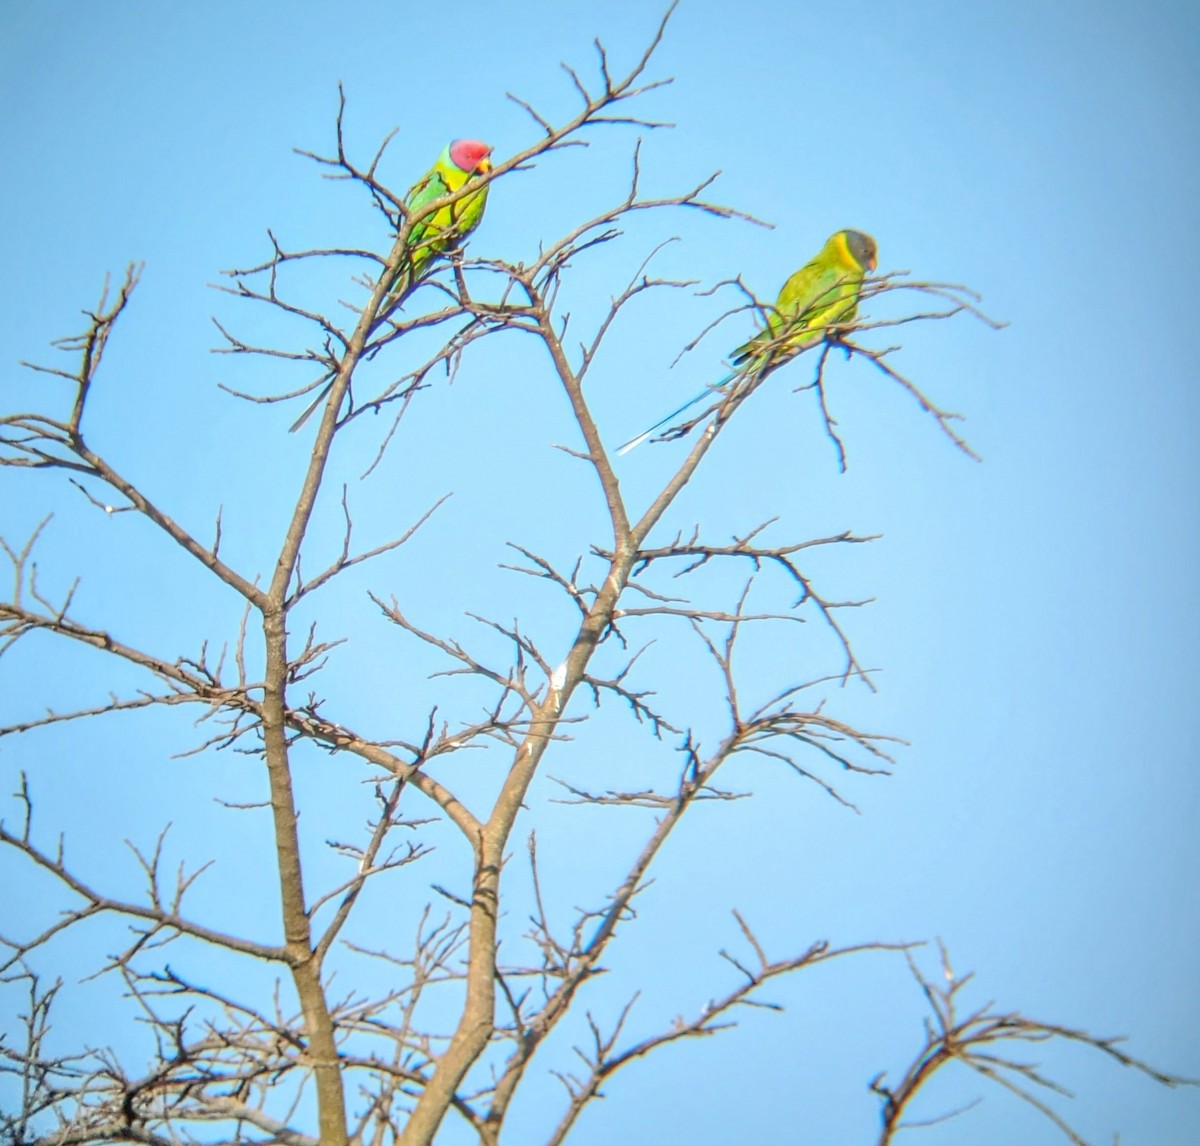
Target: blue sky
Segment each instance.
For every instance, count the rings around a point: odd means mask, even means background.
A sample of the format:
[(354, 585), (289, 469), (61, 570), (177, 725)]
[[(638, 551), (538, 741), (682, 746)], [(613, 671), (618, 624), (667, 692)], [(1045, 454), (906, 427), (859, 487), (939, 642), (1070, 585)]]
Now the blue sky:
[[(897, 363), (964, 423), (982, 466), (957, 453), (913, 403), (860, 363), (835, 363), (831, 396), (850, 455), (842, 476), (800, 386), (810, 367), (797, 362), (748, 403), (664, 525), (728, 537), (778, 514), (780, 542), (850, 529), (883, 539), (812, 561), (830, 596), (875, 598), (847, 622), (862, 660), (881, 669), (878, 694), (836, 689), (830, 701), (863, 726), (907, 739), (893, 778), (846, 785), (858, 816), (792, 778), (749, 763), (726, 778), (759, 798), (699, 814), (674, 842), (594, 1005), (611, 1008), (641, 983), (640, 1034), (701, 1003), (724, 983), (717, 949), (737, 944), (730, 908), (742, 910), (777, 954), (812, 942), (943, 938), (958, 970), (975, 970), (974, 999), (1103, 1034), (1129, 1034), (1129, 1049), (1165, 1069), (1199, 1076), (1200, 847), (1195, 658), (1199, 401), (1192, 341), (1200, 167), (1200, 15), (1193, 4), (866, 2), (849, 7), (682, 0), (650, 73), (675, 83), (646, 97), (643, 113), (677, 125), (648, 135), (641, 160), (648, 192), (678, 194), (720, 168), (712, 197), (771, 221), (773, 230), (679, 214), (635, 226), (568, 276), (565, 303), (583, 334), (657, 241), (675, 235), (656, 272), (709, 285), (739, 274), (765, 298), (837, 228), (853, 225), (877, 236), (882, 269), (972, 285), (1004, 331), (960, 319), (909, 330)], [(561, 59), (594, 76), (594, 35), (622, 70), (646, 45), (659, 15), (645, 4), (460, 3), (453, 27), (432, 6), (380, 5), (368, 13), (322, 4), (88, 5), (0, 2), (0, 223), (5, 262), (0, 404), (24, 410), (51, 384), (17, 368), (78, 326), (106, 276), (139, 259), (147, 267), (93, 403), (96, 442), (202, 536), (223, 504), (226, 553), (265, 575), (307, 457), (308, 437), (285, 434), (299, 406), (247, 406), (221, 393), (218, 382), (266, 393), (302, 379), (214, 355), (211, 316), (265, 338), (271, 322), (209, 289), (221, 270), (265, 258), (267, 226), (291, 247), (389, 244), (365, 204), (292, 151), (330, 149), (339, 80), (348, 94), (348, 142), (363, 160), (397, 126), (382, 177), (403, 191), (452, 136), (484, 137), (502, 159), (537, 136), (509, 90), (559, 120), (574, 110)], [(415, 408), (380, 474), (358, 483), (379, 428), (356, 430), (336, 462), (365, 538), (403, 529), (447, 490), (455, 494), (409, 549), (352, 578), (320, 606), (323, 635), (354, 638), (319, 683), (333, 708), (388, 735), (413, 735), (434, 698), (462, 712), (470, 696), (425, 676), (440, 666), (375, 619), (364, 590), (398, 595), (431, 628), (475, 640), (464, 611), (525, 618), (551, 653), (564, 647), (572, 617), (538, 589), (497, 569), (511, 539), (566, 565), (605, 536), (594, 485), (553, 443), (574, 445), (567, 408), (533, 346), (499, 338)], [(769, 992), (784, 1015), (749, 1014), (735, 1033), (667, 1050), (615, 1079), (573, 1141), (872, 1142), (878, 1118), (867, 1080), (902, 1068), (921, 1038), (921, 999), (900, 962), (876, 956), (799, 976)], [(177, 856), (267, 855), (210, 802), (257, 796), (253, 764), (223, 755), (173, 760), (198, 734), (174, 712), (56, 729), (0, 742), (5, 792), (26, 769), (46, 820), (120, 886), (137, 886), (123, 838), (148, 845), (168, 819)], [(236, 633), (238, 601), (205, 583), (130, 514), (103, 518), (61, 479), (4, 471), (0, 533), (18, 542), (52, 509), (38, 574), (61, 591), (81, 571), (80, 613), (171, 655)], [(597, 366), (590, 397), (614, 446), (722, 373), (721, 356), (753, 327), (736, 319), (671, 369), (680, 347), (723, 308), (719, 299), (678, 295), (632, 307)], [(617, 129), (497, 184), (470, 252), (517, 261), (622, 193), (636, 133)], [(1200, 1140), (1200, 1091), (1168, 1092), (1088, 1054), (1037, 1054), (1079, 1097), (1058, 1107), (1089, 1140), (1164, 1143)], [(637, 815), (564, 812), (543, 782), (530, 799), (554, 898), (565, 908), (601, 891), (648, 827)], [(0, 660), (2, 722), (142, 684), (92, 657), (32, 641)], [(605, 708), (546, 771), (600, 788), (670, 775), (675, 755)], [(1057, 1143), (1058, 1133), (1000, 1092), (948, 1077), (915, 1115), (930, 1117), (985, 1092), (985, 1104), (913, 1142)], [(315, 837), (354, 830), (362, 787), (314, 753), (299, 765)], [(653, 688), (680, 713), (712, 690), (711, 675), (676, 631), (683, 667), (660, 648)], [(270, 890), (217, 866), (206, 907), (232, 923), (271, 913)], [(749, 690), (815, 666), (836, 669), (835, 650), (807, 631), (804, 645), (746, 663)], [(1, 856), (7, 928), (44, 918), (49, 890)], [(622, 488), (636, 505), (664, 480), (681, 447), (650, 446), (621, 461)], [(101, 929), (52, 949), (48, 963), (75, 980), (121, 939)], [(552, 1079), (516, 1110), (512, 1141), (539, 1141), (558, 1114)], [(77, 987), (79, 1032), (112, 1037), (113, 1012), (96, 985)], [(449, 835), (435, 871), (413, 869), (411, 896), (465, 877)], [(358, 289), (332, 267), (299, 286), (329, 308)], [(338, 545), (336, 487), (315, 521), (315, 543)], [(485, 792), (487, 765), (450, 779)]]

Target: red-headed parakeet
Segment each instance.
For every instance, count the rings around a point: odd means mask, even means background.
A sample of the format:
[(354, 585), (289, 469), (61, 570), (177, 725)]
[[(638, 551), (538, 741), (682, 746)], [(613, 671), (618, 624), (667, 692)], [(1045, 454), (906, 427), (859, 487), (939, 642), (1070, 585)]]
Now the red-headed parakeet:
[[(430, 268), (437, 258), (455, 248), (481, 221), (487, 201), (489, 185), (485, 185), (412, 224), (405, 251), (381, 313), (402, 299)], [(410, 218), (432, 201), (461, 190), (470, 180), (491, 170), (490, 156), (492, 148), (479, 140), (454, 140), (444, 149), (429, 172), (411, 188), (405, 202), (406, 218)], [(294, 432), (300, 429), (333, 387), (330, 382), (289, 429)]]
[[(406, 249), (409, 257), (403, 265), (392, 288), (392, 295), (402, 295), (410, 284), (417, 281), (435, 258), (457, 246), (482, 220), (489, 189), (486, 185), (413, 224)], [(443, 151), (432, 168), (410, 191), (405, 202), (406, 215), (410, 218), (432, 201), (461, 190), (473, 176), (486, 174), (491, 169), (490, 156), (492, 148), (479, 140), (454, 140)]]

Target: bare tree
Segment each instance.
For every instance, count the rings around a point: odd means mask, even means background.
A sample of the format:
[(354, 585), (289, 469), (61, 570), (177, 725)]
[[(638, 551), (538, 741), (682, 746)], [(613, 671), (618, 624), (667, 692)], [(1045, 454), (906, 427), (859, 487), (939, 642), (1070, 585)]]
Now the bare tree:
[[(224, 556), (222, 517), (207, 542), (93, 443), (86, 426), (110, 340), (140, 280), (137, 266), (103, 294), (81, 334), (61, 341), (70, 368), (35, 366), (66, 394), (66, 413), (26, 412), (0, 417), (0, 461), (73, 483), (100, 512), (137, 514), (243, 603), (237, 640), (182, 653), (127, 640), (40, 579), (34, 554), (42, 531), (3, 542), (12, 587), (0, 605), (0, 654), (43, 637), (88, 647), (137, 671), (144, 683), (76, 710), (24, 717), (0, 729), (3, 736), (119, 713), (182, 709), (204, 730), (191, 753), (244, 752), (266, 775), (279, 923), (246, 934), (206, 921), (188, 903), (206, 867), (169, 869), (166, 826), (147, 845), (129, 845), (145, 886), (140, 898), (108, 890), (35, 815), (35, 787), (23, 776), (0, 841), (68, 893), (74, 906), (33, 934), (5, 930), (4, 982), (22, 997), (23, 1030), (0, 1044), (0, 1070), (19, 1082), (20, 1102), (1, 1117), (7, 1140), (24, 1144), (116, 1142), (431, 1143), (450, 1113), (485, 1143), (496, 1143), (535, 1056), (563, 1082), (564, 1103), (548, 1142), (562, 1142), (613, 1073), (663, 1046), (724, 1031), (777, 978), (854, 954), (900, 952), (916, 966), (910, 943), (878, 941), (769, 953), (746, 918), (735, 918), (740, 952), (720, 951), (731, 974), (701, 1009), (644, 1038), (625, 1035), (636, 987), (614, 1022), (587, 1013), (584, 1045), (543, 1047), (585, 999), (617, 937), (628, 929), (663, 847), (693, 807), (744, 799), (718, 775), (732, 759), (752, 754), (810, 781), (840, 804), (853, 807), (850, 785), (889, 772), (895, 738), (858, 728), (835, 711), (847, 683), (874, 688), (844, 619), (861, 601), (839, 600), (805, 568), (811, 554), (870, 542), (850, 532), (804, 540), (776, 539), (773, 521), (749, 525), (729, 541), (696, 529), (662, 537), (659, 526), (732, 418), (775, 370), (749, 367), (664, 438), (698, 434), (662, 487), (639, 508), (624, 496), (584, 386), (622, 312), (635, 300), (696, 285), (651, 274), (657, 246), (582, 337), (560, 307), (560, 287), (595, 247), (615, 241), (634, 216), (697, 212), (721, 220), (756, 221), (707, 198), (713, 179), (664, 197), (645, 195), (637, 143), (626, 194), (517, 263), (455, 253), (400, 306), (391, 294), (413, 226), (464, 192), (411, 212), (378, 175), (385, 144), (364, 167), (348, 153), (343, 99), (333, 155), (307, 154), (330, 176), (357, 186), (396, 238), (388, 253), (333, 247), (293, 250), (273, 236), (267, 260), (228, 273), (230, 295), (300, 323), (308, 334), (300, 345), (260, 345), (222, 323), (224, 353), (296, 365), (306, 380), (283, 393), (237, 395), (255, 403), (288, 402), (328, 386), (310, 457), (271, 567), (262, 575)], [(313, 689), (339, 643), (312, 625), (291, 632), (297, 609), (355, 568), (415, 542), (436, 503), (395, 536), (358, 545), (347, 490), (340, 550), (312, 571), (301, 560), (318, 550), (310, 530), (334, 452), (367, 415), (386, 415), (366, 475), (398, 441), (405, 412), (499, 334), (525, 334), (540, 346), (570, 409), (577, 441), (563, 448), (587, 470), (601, 494), (588, 548), (565, 566), (515, 541), (505, 567), (557, 596), (575, 620), (565, 643), (531, 623), (473, 615), (480, 641), (427, 629), (416, 603), (382, 590), (370, 594), (379, 619), (442, 660), (445, 691), (413, 730), (388, 740), (357, 727)], [(556, 759), (571, 759), (577, 725), (607, 703), (678, 749), (674, 773), (633, 791), (560, 779), (560, 801), (571, 809), (650, 809), (653, 824), (603, 898), (565, 914), (544, 895), (537, 839), (530, 783)], [(1052, 1085), (1032, 1068), (993, 1056), (996, 1043), (1059, 1037), (1085, 1043), (1170, 1085), (1181, 1082), (1115, 1050), (1112, 1040), (985, 1009), (959, 1016), (960, 979), (938, 988), (915, 972), (935, 1016), (919, 1055), (894, 1088), (875, 1080), (888, 1142), (913, 1094), (953, 1059), (1020, 1093), (1066, 1130), (1065, 1120), (1019, 1084)], [(123, 991), (152, 1047), (146, 1069), (109, 1046), (56, 1050), (50, 1014), (67, 987), (38, 974), (42, 950), (100, 916), (123, 920), (128, 941), (95, 969)], [(864, 359), (909, 394), (956, 449), (972, 454), (951, 414), (894, 366), (894, 349), (865, 346), (861, 333), (966, 315), (989, 321), (966, 288), (891, 274), (868, 281), (865, 299), (900, 301), (894, 316), (837, 330), (808, 352), (816, 412), (843, 467), (846, 451), (824, 389), (827, 369), (842, 357)], [(622, 73), (598, 43), (594, 79), (566, 67), (579, 110), (559, 125), (519, 99), (534, 125), (534, 141), (485, 176), (503, 182), (605, 130), (653, 131), (638, 102), (663, 83), (648, 76), (669, 12), (643, 54)], [(298, 832), (297, 760), (316, 749), (336, 765), (327, 782), (367, 789), (374, 807), (356, 840), (326, 840), (344, 873), (331, 878)], [(690, 721), (660, 705), (644, 678), (649, 632), (668, 635), (676, 657), (698, 648), (723, 683), (724, 735), (705, 745)], [(810, 680), (780, 680), (771, 696), (750, 700), (739, 686), (739, 653), (749, 639), (785, 642), (807, 621), (824, 630), (840, 658)], [(301, 304), (288, 285), (296, 268), (335, 261), (350, 266), (366, 299), (333, 313)], [(379, 942), (379, 919), (408, 910), (422, 894), (404, 949)], [(744, 571), (734, 597), (714, 600), (700, 571), (721, 566)], [(737, 297), (725, 316), (769, 310), (741, 281), (715, 287)], [(259, 832), (261, 805), (228, 804), (247, 838)], [(272, 973), (243, 981), (208, 969), (241, 963)], [(490, 779), (448, 767), (465, 757), (486, 760)], [(434, 855), (436, 831), (449, 824), (455, 845)], [(528, 901), (505, 893), (524, 878)]]

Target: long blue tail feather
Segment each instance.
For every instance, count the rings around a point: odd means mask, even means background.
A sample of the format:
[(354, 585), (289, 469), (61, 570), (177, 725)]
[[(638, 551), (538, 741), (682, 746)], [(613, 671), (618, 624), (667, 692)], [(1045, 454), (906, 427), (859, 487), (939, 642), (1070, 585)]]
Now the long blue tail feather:
[(657, 430), (671, 422), (681, 414), (695, 405), (707, 398), (711, 398), (742, 372), (738, 371), (728, 375), (719, 382), (706, 388), (678, 408), (659, 420), (642, 433), (619, 447), (616, 455), (621, 456), (631, 451), (643, 442), (652, 437)]

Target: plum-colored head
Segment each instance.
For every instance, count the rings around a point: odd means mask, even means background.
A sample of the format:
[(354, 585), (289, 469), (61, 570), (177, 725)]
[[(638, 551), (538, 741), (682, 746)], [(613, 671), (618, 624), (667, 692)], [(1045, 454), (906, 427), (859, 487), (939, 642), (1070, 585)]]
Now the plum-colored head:
[(473, 174), (483, 174), (491, 169), (489, 158), (493, 148), (480, 140), (460, 139), (452, 141), (448, 148), (450, 159), (460, 170)]

